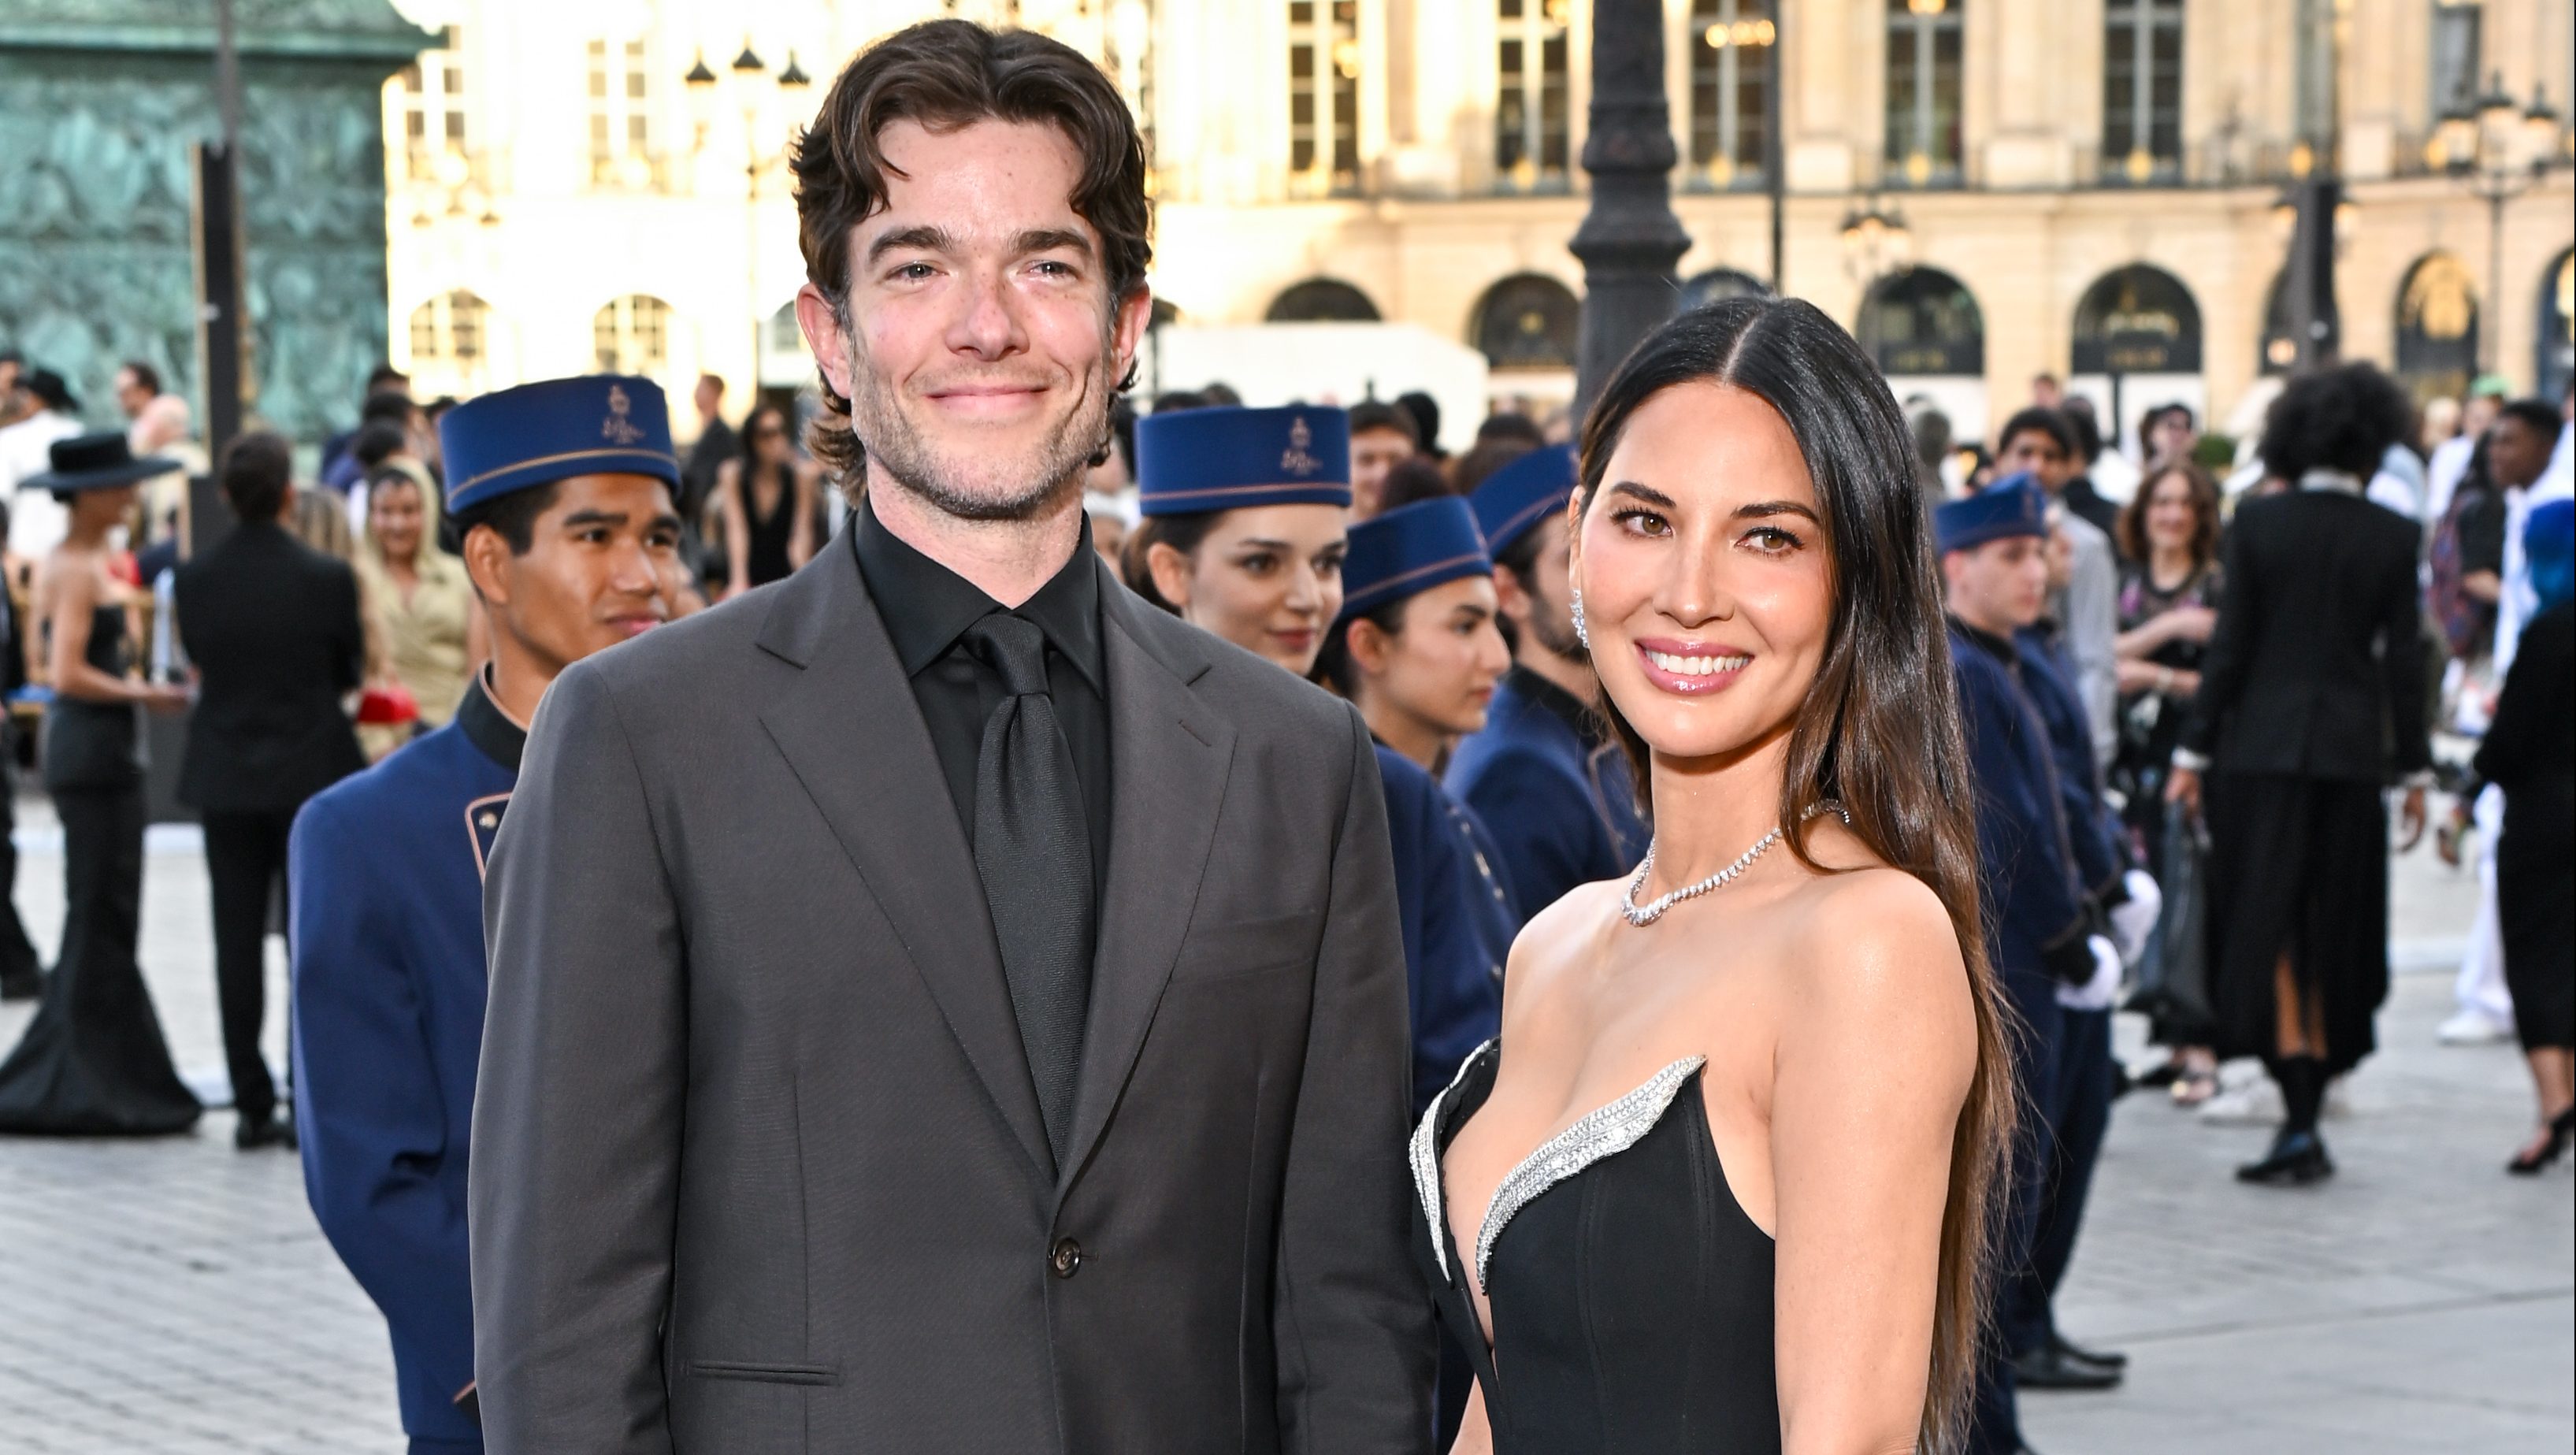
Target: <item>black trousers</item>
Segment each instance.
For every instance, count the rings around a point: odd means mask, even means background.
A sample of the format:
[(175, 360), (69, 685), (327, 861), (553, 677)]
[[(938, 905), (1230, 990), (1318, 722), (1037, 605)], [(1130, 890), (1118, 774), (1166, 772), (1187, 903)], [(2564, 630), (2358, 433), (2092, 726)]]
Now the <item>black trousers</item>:
[(271, 894), (285, 894), (288, 838), (295, 810), (204, 812), (202, 822), (211, 895), (220, 1021), (236, 1108), (245, 1121), (263, 1121), (274, 1114), (278, 1094), (260, 1048), (265, 1006), (265, 942)]

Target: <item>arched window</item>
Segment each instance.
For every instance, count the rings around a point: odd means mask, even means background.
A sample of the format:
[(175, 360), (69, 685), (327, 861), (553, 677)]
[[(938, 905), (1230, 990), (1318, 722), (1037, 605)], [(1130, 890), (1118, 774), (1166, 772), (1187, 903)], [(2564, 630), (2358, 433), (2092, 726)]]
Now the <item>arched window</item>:
[(1364, 293), (1352, 285), (1335, 280), (1318, 278), (1300, 282), (1283, 291), (1270, 305), (1265, 316), (1267, 322), (1375, 322), (1383, 316)]
[(1567, 184), (1570, 154), (1569, 36), (1571, 0), (1497, 0), (1498, 86), (1495, 116), (1495, 169), (1498, 183), (1506, 189), (1524, 191), (1561, 189)]
[(2398, 377), (2423, 397), (2436, 393), (2462, 395), (2478, 369), (2480, 305), (2470, 274), (2457, 257), (2444, 251), (2425, 255), (2408, 270), (2397, 301), (2395, 364)]
[(1361, 52), (1357, 22), (1358, 0), (1288, 0), (1290, 170), (1307, 193), (1347, 192), (1359, 185), (1358, 104)]
[(410, 317), (411, 356), (413, 367), (425, 369), (448, 368), (467, 374), (479, 369), (486, 355), (489, 329), (489, 305), (470, 290), (458, 289), (432, 297), (415, 308)]
[(2540, 294), (2536, 338), (2537, 357), (2535, 373), (2541, 398), (2561, 400), (2576, 372), (2576, 248), (2562, 252), (2545, 273)]
[(1769, 290), (1761, 281), (1746, 273), (1719, 266), (1699, 273), (1682, 282), (1678, 310), (1685, 311), (1729, 298), (1768, 296)]
[(2105, 8), (2102, 178), (2141, 184), (2175, 179), (2181, 165), (2181, 131), (2183, 0), (2110, 0)]
[(1717, 189), (1761, 183), (1765, 154), (1766, 93), (1777, 54), (1773, 0), (1693, 0), (1687, 44), (1689, 59), (1688, 155), (1693, 183)]
[(1974, 298), (1958, 279), (1937, 269), (1916, 266), (1888, 275), (1873, 285), (1861, 309), (1857, 337), (1888, 376), (1978, 376), (1984, 373), (1982, 314)]
[(2201, 312), (2187, 287), (2167, 271), (2138, 263), (2104, 274), (2084, 293), (2076, 309), (2072, 341), (2072, 371), (2076, 374), (2195, 374), (2202, 368)]
[(1560, 370), (1574, 368), (1579, 345), (1581, 304), (1571, 290), (1554, 278), (1536, 274), (1520, 274), (1503, 279), (1489, 288), (1475, 311), (1472, 341), (1494, 369)]
[(636, 294), (619, 297), (601, 308), (594, 316), (595, 361), (600, 372), (652, 375), (663, 371), (670, 363), (669, 340), (672, 310), (665, 301), (649, 295)]
[(1887, 0), (1884, 155), (1889, 181), (1919, 186), (1957, 181), (1962, 157), (1963, 18), (1966, 0)]

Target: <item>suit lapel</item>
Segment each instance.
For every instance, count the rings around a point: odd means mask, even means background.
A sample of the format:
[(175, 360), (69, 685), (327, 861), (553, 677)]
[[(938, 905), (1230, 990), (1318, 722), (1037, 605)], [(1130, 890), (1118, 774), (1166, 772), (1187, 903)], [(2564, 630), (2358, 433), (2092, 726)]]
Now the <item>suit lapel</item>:
[(1089, 1157), (1122, 1093), (1169, 977), (1194, 907), (1225, 788), (1234, 740), (1233, 728), (1197, 698), (1188, 686), (1207, 666), (1171, 643), (1157, 643), (1150, 624), (1135, 620), (1146, 608), (1104, 574), (1102, 610), (1108, 681), (1114, 806), (1110, 853), (1071, 1147), (1058, 1184), (1066, 1185)]
[(995, 1103), (1042, 1175), (1053, 1166), (977, 870), (918, 707), (850, 549), (838, 542), (782, 586), (758, 640), (761, 648), (804, 669), (760, 714), (762, 723), (865, 882)]

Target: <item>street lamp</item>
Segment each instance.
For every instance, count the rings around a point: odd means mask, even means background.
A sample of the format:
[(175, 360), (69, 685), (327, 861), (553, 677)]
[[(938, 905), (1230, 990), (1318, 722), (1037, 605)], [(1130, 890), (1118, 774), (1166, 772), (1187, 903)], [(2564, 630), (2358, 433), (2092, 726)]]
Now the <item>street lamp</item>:
[[(786, 150), (763, 145), (761, 120), (769, 70), (746, 36), (741, 50), (728, 67), (729, 78), (720, 78), (699, 51), (682, 79), (696, 116), (694, 153), (706, 147), (710, 113), (720, 91), (729, 85), (741, 107), (746, 151), (746, 243), (745, 270), (747, 309), (751, 322), (751, 390), (758, 393), (763, 352), (763, 333), (767, 320), (761, 308), (758, 284), (758, 202), (763, 174), (786, 163)], [(792, 102), (810, 86), (813, 78), (801, 68), (792, 49), (774, 78), (779, 94)]]
[[(2487, 287), (2490, 300), (2500, 301), (2504, 295), (2503, 242), (2505, 203), (2533, 187), (2550, 167), (2559, 139), (2560, 117), (2537, 84), (2528, 107), (2516, 102), (2497, 71), (2481, 96), (2463, 99), (2442, 115), (2434, 148), (2450, 174), (2489, 206), (2489, 259)], [(2501, 329), (2491, 325), (2481, 330), (2481, 368), (2488, 372), (2496, 370)]]
[(1909, 226), (1901, 212), (1892, 207), (1882, 207), (1875, 194), (1847, 214), (1839, 229), (1848, 273), (1865, 291), (1886, 273), (1903, 270), (1910, 262), (1913, 242)]

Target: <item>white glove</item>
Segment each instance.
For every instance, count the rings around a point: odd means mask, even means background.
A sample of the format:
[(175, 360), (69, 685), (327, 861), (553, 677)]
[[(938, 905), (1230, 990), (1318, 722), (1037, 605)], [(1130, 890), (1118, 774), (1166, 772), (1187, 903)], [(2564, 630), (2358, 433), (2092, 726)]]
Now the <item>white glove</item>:
[(2108, 911), (2113, 937), (2123, 964), (2133, 966), (2140, 960), (2161, 913), (2162, 897), (2158, 883), (2143, 870), (2131, 869), (2125, 872), (2123, 881), (2129, 894), (2128, 901)]
[(2088, 938), (2088, 946), (2094, 958), (2095, 969), (2091, 978), (2082, 985), (2059, 985), (2054, 992), (2058, 1003), (2063, 1008), (2086, 1011), (2108, 1010), (2116, 1003), (2120, 986), (2122, 965), (2119, 953), (2106, 936), (2094, 935)]

